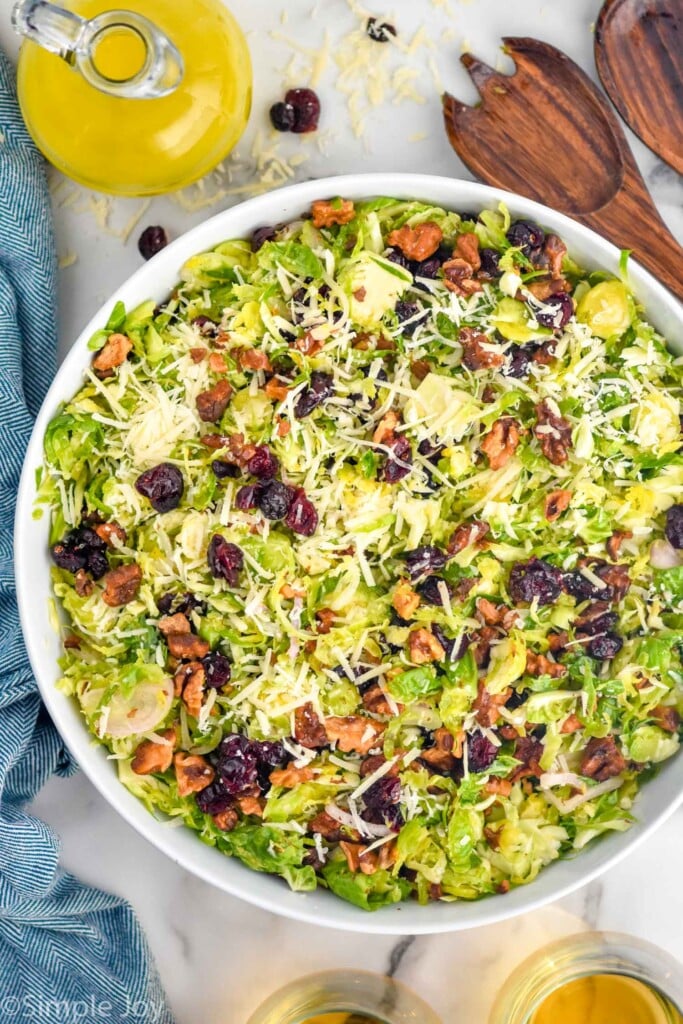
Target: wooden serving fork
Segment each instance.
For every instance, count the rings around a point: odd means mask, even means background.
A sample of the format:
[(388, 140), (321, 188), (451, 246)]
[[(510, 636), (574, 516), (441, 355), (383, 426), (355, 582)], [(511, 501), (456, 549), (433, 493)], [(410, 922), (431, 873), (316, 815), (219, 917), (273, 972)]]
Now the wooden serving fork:
[(621, 248), (627, 249), (679, 298), (683, 301), (683, 251), (662, 221), (647, 190), (616, 117), (605, 97), (576, 63), (556, 48), (537, 39), (506, 37), (503, 42), (517, 69), (512, 75), (501, 74), (467, 52), (460, 58), (481, 95), (481, 103), (472, 108), (447, 93), (442, 98), (447, 137), (463, 162), (481, 180), (497, 187), (517, 192), (549, 205), (594, 229)]

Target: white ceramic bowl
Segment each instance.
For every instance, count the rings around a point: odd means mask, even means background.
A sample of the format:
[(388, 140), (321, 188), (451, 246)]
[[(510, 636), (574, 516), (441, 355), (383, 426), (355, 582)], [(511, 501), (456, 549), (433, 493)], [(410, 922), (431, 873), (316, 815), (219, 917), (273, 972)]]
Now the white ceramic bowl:
[[(35, 470), (42, 462), (42, 440), (49, 421), (80, 386), (83, 371), (92, 357), (85, 344), (93, 332), (104, 324), (115, 301), (122, 300), (129, 309), (146, 299), (164, 300), (176, 282), (180, 266), (190, 256), (232, 237), (248, 237), (255, 227), (290, 220), (306, 211), (314, 199), (340, 195), (353, 199), (381, 195), (423, 199), (459, 211), (494, 208), (503, 197), (514, 217), (530, 218), (561, 235), (573, 256), (584, 266), (617, 270), (619, 254), (615, 247), (568, 218), (529, 200), (473, 183), (431, 176), (384, 173), (331, 178), (303, 183), (258, 197), (217, 215), (174, 242), (133, 275), (87, 325), (66, 358), (43, 404), (27, 453), (18, 498), (15, 535), (16, 569), (20, 612), (27, 649), (45, 704), (71, 752), (103, 796), (136, 830), (183, 867), (212, 884), (263, 908), (297, 919), (358, 932), (406, 934), (448, 932), (490, 923), (534, 909), (587, 883), (625, 855), (666, 819), (683, 799), (683, 756), (666, 763), (658, 777), (644, 787), (636, 806), (638, 822), (626, 833), (612, 834), (574, 858), (550, 865), (531, 885), (476, 902), (435, 903), (425, 906), (410, 903), (384, 908), (371, 915), (324, 891), (292, 893), (281, 879), (257, 873), (203, 844), (190, 829), (170, 828), (159, 822), (118, 782), (114, 765), (106, 760), (104, 750), (93, 745), (75, 702), (56, 690), (60, 642), (49, 622), (48, 601), (50, 594), (47, 515), (40, 520), (31, 518), (35, 495)], [(668, 291), (637, 265), (630, 266), (631, 283), (657, 327), (683, 352), (683, 309)]]

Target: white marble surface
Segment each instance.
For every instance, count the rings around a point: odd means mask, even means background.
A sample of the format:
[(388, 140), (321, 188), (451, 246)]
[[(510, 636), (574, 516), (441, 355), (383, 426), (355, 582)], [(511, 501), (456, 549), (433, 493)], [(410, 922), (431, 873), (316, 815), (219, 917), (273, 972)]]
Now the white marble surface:
[[(591, 927), (626, 931), (654, 941), (683, 961), (683, 902), (679, 869), (683, 840), (683, 811), (675, 815), (655, 836), (601, 880), (555, 905), (507, 923), (463, 934), (401, 940), (345, 934), (287, 922), (221, 894), (176, 867), (119, 819), (83, 776), (66, 781), (52, 780), (35, 802), (35, 812), (51, 823), (63, 837), (63, 864), (88, 881), (123, 894), (134, 904), (146, 930), (179, 1024), (242, 1024), (261, 998), (285, 981), (314, 969), (344, 966), (390, 970), (417, 988), (451, 1024), (484, 1024), (496, 990), (515, 965), (548, 940)], [(422, 22), (433, 47), (396, 60), (420, 71), (416, 85), (427, 101), (393, 104), (391, 96), (367, 118), (367, 140), (354, 139), (343, 99), (334, 90), (337, 68), (331, 64), (318, 87), (325, 106), (321, 142), (293, 137), (280, 143), (287, 154), (304, 153), (308, 159), (297, 168), (297, 178), (349, 171), (391, 169), (469, 176), (449, 147), (442, 132), (439, 101), (430, 56), (445, 86), (465, 100), (473, 100), (473, 90), (457, 60), (464, 45), (495, 64), (501, 35), (535, 35), (557, 44), (593, 75), (591, 27), (599, 8), (599, 0), (419, 0), (394, 0), (392, 10), (366, 0), (373, 14), (389, 15), (407, 41)], [(61, 352), (65, 350), (99, 305), (140, 263), (135, 244), (139, 229), (150, 223), (163, 223), (173, 236), (235, 200), (233, 195), (192, 214), (171, 199), (155, 199), (126, 243), (113, 232), (144, 208), (138, 199), (111, 203), (108, 229), (98, 224), (86, 193), (54, 178), (58, 250), (67, 263), (72, 253), (79, 258), (61, 272)], [(248, 32), (256, 70), (254, 109), (248, 135), (241, 145), (232, 184), (249, 181), (252, 173), (251, 143), (256, 132), (268, 133), (265, 110), (282, 91), (282, 83), (306, 85), (306, 56), (299, 56), (299, 68), (289, 79), (283, 72), (294, 52), (290, 43), (269, 33), (280, 33), (308, 47), (318, 49), (328, 28), (333, 52), (354, 21), (346, 0), (322, 0), (312, 9), (311, 0), (232, 0), (232, 8)], [(683, 236), (683, 181), (636, 142), (636, 155), (664, 217), (677, 236)], [(9, 25), (10, 0), (0, 0), (0, 45), (17, 52)], [(282, 26), (280, 15), (285, 6), (289, 16)]]

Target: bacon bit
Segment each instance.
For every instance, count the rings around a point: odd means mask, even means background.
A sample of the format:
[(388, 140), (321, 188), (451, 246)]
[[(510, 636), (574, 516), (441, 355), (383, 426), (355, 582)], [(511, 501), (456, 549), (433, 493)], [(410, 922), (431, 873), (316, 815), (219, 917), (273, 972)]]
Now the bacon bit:
[(279, 418), (277, 422), (277, 437), (285, 437), (290, 433), (291, 429), (291, 424), (287, 420), (283, 418)]
[[(446, 727), (438, 727), (433, 734), (434, 742), (433, 747), (422, 750), (419, 758), (426, 766), (434, 771), (446, 773), (453, 771), (456, 765), (456, 752), (456, 741), (452, 733)], [(460, 754), (462, 745), (460, 743)]]
[(190, 348), (189, 353), (193, 363), (197, 364), (203, 361), (208, 353), (208, 349), (201, 347)]
[(157, 624), (158, 630), (166, 637), (173, 634), (177, 635), (184, 634), (189, 634), (191, 631), (190, 623), (186, 616), (182, 613), (177, 613), (171, 616), (165, 616), (161, 618)]
[(437, 250), (443, 238), (443, 233), (441, 229), (436, 223), (428, 221), (411, 227), (405, 225), (399, 229), (392, 231), (388, 237), (387, 242), (389, 246), (398, 248), (409, 260), (422, 261), (433, 255)]
[(191, 673), (183, 688), (182, 699), (188, 712), (193, 718), (197, 719), (200, 713), (203, 699), (205, 676), (204, 668), (201, 665)]
[[(362, 694), (362, 703), (365, 709), (374, 714), (386, 716), (392, 716), (394, 713), (386, 695), (378, 683), (375, 683)], [(393, 705), (400, 710), (402, 705)]]
[(80, 569), (75, 573), (74, 582), (74, 588), (79, 597), (88, 597), (93, 593), (94, 587), (93, 582), (84, 569)]
[(560, 734), (571, 734), (583, 728), (583, 724), (582, 723), (576, 714), (572, 713), (564, 720), (560, 728)]
[(305, 355), (310, 356), (317, 354), (323, 347), (323, 341), (316, 338), (311, 330), (308, 330), (294, 342), (294, 346)]
[(617, 747), (613, 737), (609, 735), (604, 738), (594, 737), (589, 740), (582, 757), (580, 769), (582, 775), (595, 779), (601, 782), (618, 775), (625, 769), (626, 765), (625, 759)]
[(333, 626), (336, 618), (336, 614), (332, 609), (326, 608), (320, 608), (315, 614), (318, 625), (317, 626), (317, 633), (324, 635), (329, 634)]
[(392, 604), (399, 616), (405, 620), (411, 619), (421, 602), (421, 597), (412, 587), (407, 579), (402, 579), (398, 584), (394, 592), (392, 599)]
[(251, 796), (247, 796), (238, 799), (237, 803), (241, 811), (245, 815), (253, 815), (262, 818), (264, 813), (265, 802), (261, 799)]
[(411, 361), (411, 370), (413, 374), (418, 380), (422, 381), (428, 376), (432, 369), (431, 363), (424, 359), (420, 359)]
[(320, 200), (313, 202), (311, 208), (312, 219), (314, 228), (326, 228), (336, 224), (343, 225), (354, 219), (355, 213), (354, 203), (350, 200), (335, 199), (330, 201)]
[(272, 367), (268, 355), (263, 351), (252, 348), (238, 351), (238, 360), (241, 368), (254, 371), (263, 370), (267, 372), (272, 372)]
[(200, 659), (206, 656), (210, 649), (209, 643), (196, 635), (195, 634), (171, 634), (167, 636), (167, 644), (171, 655), (176, 658), (185, 660), (194, 659)]
[(472, 545), (482, 546), (482, 542), (491, 530), (489, 524), (483, 521), (473, 520), (471, 522), (462, 524), (456, 528), (449, 541), (447, 547), (448, 554), (452, 556)]
[(538, 654), (528, 651), (526, 657), (526, 665), (525, 672), (529, 675), (537, 677), (547, 675), (553, 678), (559, 678), (566, 675), (567, 671), (566, 667), (550, 660), (542, 654)]
[(490, 694), (482, 680), (478, 685), (478, 694), (472, 706), (477, 722), (484, 727), (491, 728), (500, 718), (500, 708), (506, 704), (512, 694), (512, 688), (508, 687), (501, 694)]
[(297, 768), (295, 767), (290, 767), (283, 769), (276, 769), (270, 773), (269, 779), (273, 786), (279, 786), (283, 788), (294, 788), (300, 784), (310, 781), (315, 778), (315, 774), (312, 768), (308, 767)]
[(294, 710), (294, 738), (300, 745), (309, 749), (321, 748), (328, 745), (327, 733), (311, 702), (308, 702)]
[(520, 426), (513, 417), (502, 417), (494, 422), (490, 431), (485, 435), (480, 444), (480, 448), (488, 458), (490, 469), (495, 471), (506, 465), (517, 449), (520, 439)]
[[(536, 404), (537, 424), (533, 431), (539, 441), (542, 452), (553, 465), (562, 465), (567, 461), (572, 442), (571, 438), (572, 430), (570, 423), (563, 417), (555, 414), (545, 398), (540, 404)], [(538, 430), (543, 427), (551, 427), (551, 431)]]
[(619, 557), (621, 546), (624, 540), (631, 539), (633, 535), (632, 531), (615, 531), (607, 541), (606, 544), (606, 549), (609, 556), (615, 562)]
[(547, 521), (552, 522), (558, 519), (561, 514), (568, 508), (572, 497), (572, 492), (564, 489), (558, 489), (550, 492), (546, 497), (544, 501), (544, 515)]
[(512, 782), (507, 779), (493, 777), (489, 779), (484, 788), (487, 793), (506, 797), (510, 795), (512, 788)]
[(280, 382), (277, 378), (273, 377), (266, 384), (264, 390), (268, 398), (280, 402), (285, 401), (289, 393), (289, 389), (288, 386)]
[(110, 522), (106, 523), (101, 523), (94, 526), (94, 531), (102, 541), (104, 541), (108, 548), (115, 549), (126, 542), (127, 536), (125, 529), (115, 522)]
[(329, 743), (336, 742), (339, 750), (343, 752), (357, 752), (365, 755), (372, 747), (376, 746), (379, 739), (385, 729), (384, 725), (363, 716), (352, 715), (343, 717), (332, 716), (325, 719), (324, 726)]
[(409, 635), (408, 642), (411, 661), (415, 664), (424, 664), (442, 660), (445, 656), (445, 651), (443, 646), (433, 634), (427, 628), (421, 628), (412, 631)]
[(493, 343), (490, 338), (477, 329), (470, 327), (465, 327), (460, 330), (458, 339), (463, 347), (462, 364), (471, 371), (500, 367), (505, 362), (505, 357), (502, 352), (498, 351), (491, 347)]
[(173, 752), (176, 741), (176, 736), (174, 728), (169, 728), (159, 735), (165, 741), (161, 743), (150, 740), (142, 741), (135, 750), (131, 764), (131, 769), (135, 774), (144, 775), (162, 773), (168, 770), (173, 760)]
[(396, 412), (389, 410), (382, 418), (379, 422), (372, 436), (373, 443), (378, 444), (386, 443), (393, 440), (396, 428), (399, 424), (400, 420)]
[(532, 737), (521, 737), (515, 742), (514, 757), (522, 763), (509, 778), (513, 782), (533, 777), (540, 778), (542, 771), (539, 763), (544, 749), (542, 743)]
[(306, 598), (306, 591), (292, 587), (289, 583), (284, 583), (279, 592), (285, 599)]
[(227, 372), (228, 368), (227, 364), (223, 355), (214, 351), (209, 357), (209, 369), (210, 371), (218, 374)]
[(659, 704), (650, 713), (650, 715), (661, 729), (672, 734), (677, 732), (680, 724), (680, 715), (675, 707)]
[(204, 422), (216, 423), (220, 420), (227, 408), (233, 389), (228, 380), (221, 380), (211, 388), (197, 395), (196, 400), (196, 406), (200, 419)]
[(138, 593), (142, 579), (142, 573), (140, 567), (135, 563), (120, 566), (107, 572), (103, 579), (104, 588), (103, 599), (106, 604), (111, 607), (123, 606), (134, 600)]
[(197, 755), (191, 755), (180, 752), (173, 757), (176, 775), (178, 792), (179, 796), (184, 797), (203, 790), (215, 779), (215, 771), (203, 756)]
[(120, 332), (109, 336), (103, 347), (94, 357), (92, 361), (92, 367), (96, 375), (102, 379), (112, 376), (114, 369), (123, 364), (133, 347), (132, 340)]
[(213, 820), (216, 826), (222, 831), (228, 832), (233, 830), (238, 823), (239, 817), (236, 811), (232, 807), (212, 815)]

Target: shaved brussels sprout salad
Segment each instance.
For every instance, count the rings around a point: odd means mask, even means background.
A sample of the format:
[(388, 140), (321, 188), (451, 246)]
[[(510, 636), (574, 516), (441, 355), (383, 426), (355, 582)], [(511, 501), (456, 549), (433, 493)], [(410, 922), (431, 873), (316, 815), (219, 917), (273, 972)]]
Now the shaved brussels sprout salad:
[(51, 513), (52, 572), (64, 641), (60, 688), (78, 701), (88, 728), (115, 761), (121, 781), (155, 816), (182, 821), (204, 842), (256, 870), (280, 875), (296, 891), (322, 887), (368, 911), (403, 900), (470, 900), (531, 882), (543, 867), (631, 824), (638, 785), (678, 750), (683, 693), (683, 470), (680, 363), (645, 319), (628, 286), (626, 255), (620, 279), (577, 266), (560, 238), (527, 221), (512, 222), (504, 206), (472, 215), (388, 197), (356, 202), (341, 198), (317, 201), (301, 220), (228, 242), (188, 260), (168, 301), (127, 310), (119, 303), (91, 341), (93, 360), (77, 393), (48, 425), (38, 499)]

